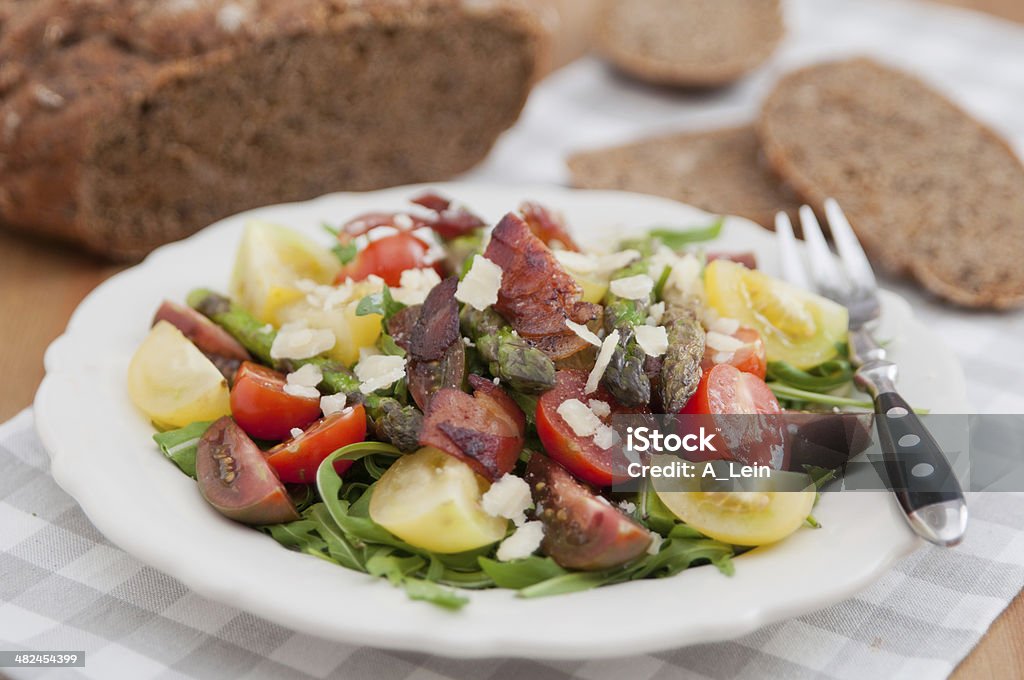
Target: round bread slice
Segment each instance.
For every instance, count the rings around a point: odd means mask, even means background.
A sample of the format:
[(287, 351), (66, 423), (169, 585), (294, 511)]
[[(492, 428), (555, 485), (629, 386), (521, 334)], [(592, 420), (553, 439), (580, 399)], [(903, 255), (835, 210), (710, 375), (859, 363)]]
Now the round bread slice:
[(916, 78), (865, 58), (814, 65), (784, 77), (765, 101), (757, 128), (766, 160), (783, 179), (819, 211), (827, 196), (838, 200), (872, 260), (891, 271), (915, 276), (928, 290), (952, 302), (973, 307), (1010, 308), (1024, 302), (1024, 167), (1002, 138)]
[(690, 204), (714, 213), (740, 215), (771, 229), (777, 211), (795, 212), (798, 206), (795, 197), (760, 165), (756, 133), (751, 125), (734, 128), (661, 136), (614, 148), (579, 153), (567, 159), (574, 185), (583, 188), (624, 190), (659, 195)]
[(18, 0), (0, 3), (0, 225), (66, 240), (108, 257), (134, 260), (161, 243), (179, 239), (225, 216), (262, 205), (308, 199), (331, 191), (367, 189), (446, 178), (467, 170), (485, 156), (500, 133), (515, 122), (539, 70), (545, 35), (536, 15), (511, 0), (475, 4), (456, 0), (288, 0), (175, 2), (150, 0)]
[(624, 72), (649, 82), (672, 86), (719, 86), (735, 81), (764, 62), (773, 52), (785, 32), (779, 0), (599, 0), (600, 6), (595, 21), (595, 41), (597, 50)]

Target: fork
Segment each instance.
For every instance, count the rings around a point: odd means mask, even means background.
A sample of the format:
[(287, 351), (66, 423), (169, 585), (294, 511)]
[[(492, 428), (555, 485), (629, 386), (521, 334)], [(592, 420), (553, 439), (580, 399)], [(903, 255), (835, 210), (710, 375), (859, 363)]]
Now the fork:
[(827, 222), (839, 255), (838, 263), (826, 241), (814, 211), (806, 204), (799, 209), (800, 224), (809, 255), (809, 267), (804, 267), (788, 215), (782, 211), (777, 214), (775, 224), (784, 277), (794, 285), (814, 291), (846, 307), (849, 313), (849, 345), (851, 362), (855, 368), (854, 382), (872, 397), (876, 414), (875, 421), (888, 482), (915, 534), (934, 544), (950, 547), (961, 542), (966, 529), (968, 514), (965, 498), (949, 463), (938, 444), (912, 409), (896, 390), (897, 365), (887, 359), (886, 352), (873, 335), (880, 313), (876, 279), (868, 260), (846, 217), (835, 200), (827, 199), (824, 205)]

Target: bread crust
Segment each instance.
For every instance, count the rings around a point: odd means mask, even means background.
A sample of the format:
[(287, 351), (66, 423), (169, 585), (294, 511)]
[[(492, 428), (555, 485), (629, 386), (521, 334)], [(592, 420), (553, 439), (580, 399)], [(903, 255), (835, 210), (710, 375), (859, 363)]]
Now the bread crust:
[(1003, 138), (915, 77), (864, 57), (809, 66), (784, 76), (764, 102), (757, 129), (766, 161), (804, 200), (820, 211), (829, 196), (839, 201), (871, 259), (887, 271), (912, 277), (935, 295), (962, 306), (1004, 309), (1024, 305), (1024, 174), (1024, 167)]
[(782, 210), (794, 214), (799, 205), (795, 196), (761, 165), (756, 135), (751, 125), (659, 136), (617, 147), (580, 152), (567, 159), (574, 186), (596, 189), (613, 189), (655, 194), (690, 204), (710, 212), (738, 215), (752, 220), (772, 230), (776, 213)]
[[(500, 133), (515, 121), (544, 62), (546, 35), (535, 15), (516, 0), (465, 2), (459, 0), (0, 0), (0, 225), (71, 242), (116, 259), (135, 259), (162, 243), (182, 237), (226, 215), (263, 204), (306, 199), (329, 191), (370, 189), (393, 184), (440, 179), (462, 172), (481, 160)], [(364, 75), (389, 52), (407, 56), (408, 75), (399, 67), (380, 84), (379, 124), (356, 106), (338, 112), (356, 111), (365, 145), (381, 144), (380, 160), (339, 147), (331, 159), (293, 153), (296, 144), (308, 143), (272, 117), (274, 92), (262, 88), (289, 80), (289, 70), (336, 80), (338, 88), (307, 89), (310, 112), (317, 109), (319, 95), (335, 105), (351, 81), (370, 87)], [(222, 149), (227, 135), (214, 132), (209, 149), (199, 142), (186, 144), (190, 114), (201, 118), (226, 109), (207, 98), (194, 108), (163, 119), (174, 136), (154, 149), (159, 132), (145, 127), (144, 119), (165, 102), (185, 100), (188, 92), (216, 92), (218, 81), (237, 78), (240, 88), (223, 93), (236, 98), (238, 118), (220, 121), (250, 140), (252, 150), (275, 149), (283, 173), (304, 173), (276, 186), (271, 181), (252, 181), (253, 192), (244, 196), (244, 168), (223, 166)], [(490, 100), (466, 89), (478, 86), (483, 67), (461, 58), (478, 49), (493, 63), (505, 89)], [(438, 80), (417, 85), (427, 123), (418, 139), (412, 112), (389, 111), (388, 105), (416, 84), (412, 78)], [(126, 206), (133, 194), (160, 196), (151, 224), (142, 209), (114, 213), (115, 180), (123, 182)], [(149, 174), (116, 173), (105, 155), (120, 142), (118, 164), (128, 157), (126, 139), (139, 134), (137, 157)], [(344, 64), (288, 64), (290, 54), (344, 56)], [(478, 102), (477, 125), (462, 125), (450, 102)], [(330, 112), (319, 111), (315, 120), (326, 151), (332, 143)], [(170, 189), (160, 188), (159, 162), (171, 173), (183, 193), (178, 201)], [(417, 45), (392, 49), (387, 41), (405, 36), (431, 37)], [(274, 157), (265, 150), (253, 174), (270, 173)], [(381, 141), (373, 133), (400, 119), (403, 124)], [(357, 41), (364, 54), (342, 54), (340, 45)], [(290, 116), (297, 130), (313, 121), (300, 113)], [(256, 76), (259, 59), (267, 58), (266, 79)], [(316, 160), (306, 167), (288, 167), (306, 157)], [(354, 125), (337, 115), (338, 130)]]
[(594, 32), (596, 50), (622, 71), (632, 76), (655, 84), (673, 87), (716, 87), (734, 82), (762, 64), (771, 56), (784, 34), (781, 6), (777, 0), (598, 0), (598, 9)]

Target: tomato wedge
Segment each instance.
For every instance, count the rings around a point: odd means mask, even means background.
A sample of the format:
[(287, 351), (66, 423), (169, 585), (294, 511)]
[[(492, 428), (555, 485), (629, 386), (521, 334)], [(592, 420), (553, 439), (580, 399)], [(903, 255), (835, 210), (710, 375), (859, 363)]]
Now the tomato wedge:
[[(319, 420), (301, 434), (267, 451), (267, 460), (282, 481), (288, 483), (313, 483), (319, 466), (324, 459), (339, 448), (365, 440), (367, 428), (365, 409), (361, 403)], [(354, 461), (335, 461), (334, 469), (340, 476), (352, 465)]]
[(249, 436), (259, 439), (279, 441), (289, 439), (292, 428), (304, 429), (319, 418), (321, 412), (319, 399), (292, 395), (285, 392), (286, 379), (284, 375), (269, 368), (250, 362), (243, 362), (236, 375), (230, 396), (231, 411), (237, 423)]
[(785, 469), (782, 464), (785, 448), (785, 437), (780, 407), (776, 398), (766, 383), (755, 375), (741, 371), (731, 364), (718, 364), (703, 375), (696, 392), (681, 412), (680, 416), (714, 416), (710, 418), (681, 418), (681, 426), (688, 432), (700, 427), (721, 429), (725, 445), (716, 452), (702, 452), (686, 455), (691, 460), (733, 459), (746, 464), (772, 465), (779, 469)]
[[(641, 411), (622, 406), (602, 386), (589, 395), (584, 393), (588, 372), (580, 370), (563, 370), (556, 372), (556, 385), (539, 398), (536, 414), (536, 426), (538, 434), (548, 455), (563, 466), (577, 478), (593, 485), (603, 487), (628, 479), (625, 469), (626, 462), (617, 444), (605, 449), (597, 445), (592, 437), (580, 437), (557, 411), (566, 400), (577, 399), (586, 405), (593, 399), (608, 404), (612, 414), (637, 413)], [(605, 416), (600, 419), (607, 425), (611, 416)]]
[(427, 243), (408, 233), (403, 232), (384, 237), (371, 242), (357, 254), (354, 260), (342, 268), (336, 278), (336, 284), (350, 278), (355, 281), (365, 280), (371, 275), (376, 275), (383, 279), (388, 286), (395, 287), (399, 286), (402, 272), (410, 269), (433, 268), (442, 276), (443, 272), (437, 264), (430, 261), (428, 254), (430, 247)]

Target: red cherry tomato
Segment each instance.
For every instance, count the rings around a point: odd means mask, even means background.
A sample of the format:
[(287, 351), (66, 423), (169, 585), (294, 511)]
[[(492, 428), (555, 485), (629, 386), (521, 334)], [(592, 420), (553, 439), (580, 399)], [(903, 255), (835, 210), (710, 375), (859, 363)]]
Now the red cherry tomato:
[(373, 274), (382, 278), (388, 286), (395, 287), (399, 286), (402, 272), (406, 270), (433, 267), (441, 274), (437, 264), (428, 262), (427, 254), (430, 246), (413, 235), (406, 233), (397, 233), (371, 242), (359, 252), (354, 260), (343, 267), (336, 279), (337, 284), (349, 278), (355, 281), (361, 281)]
[(693, 418), (680, 418), (682, 428), (689, 432), (704, 426), (706, 430), (721, 429), (720, 444), (716, 452), (698, 452), (686, 457), (692, 460), (732, 459), (748, 464), (755, 463), (779, 467), (785, 454), (785, 437), (782, 418), (778, 417), (782, 411), (776, 398), (765, 382), (753, 374), (741, 371), (731, 364), (719, 364), (704, 373), (696, 392), (681, 412), (680, 416), (708, 416)]
[[(612, 413), (638, 413), (636, 409), (623, 408), (602, 386), (589, 395), (584, 393), (588, 372), (580, 370), (563, 370), (557, 372), (555, 386), (539, 398), (536, 414), (536, 429), (547, 454), (579, 479), (594, 485), (605, 487), (628, 478), (625, 469), (626, 462), (620, 451), (619, 444), (603, 450), (590, 437), (579, 437), (557, 411), (563, 402), (570, 399), (577, 399), (586, 404), (591, 400), (598, 400), (609, 404)], [(606, 425), (610, 423), (610, 416), (602, 418)]]
[[(314, 483), (317, 470), (324, 459), (339, 448), (365, 440), (367, 428), (365, 410), (361, 403), (354, 407), (328, 416), (318, 421), (298, 436), (267, 451), (267, 460), (282, 481), (288, 483)], [(352, 465), (354, 461), (336, 461), (333, 466), (338, 474), (342, 474)]]
[(759, 332), (754, 329), (746, 327), (741, 327), (730, 335), (745, 345), (734, 352), (720, 352), (708, 347), (703, 358), (702, 367), (706, 373), (717, 364), (730, 364), (743, 372), (752, 374), (762, 379), (766, 377), (767, 363), (767, 358), (765, 346)]
[(290, 438), (290, 431), (294, 428), (304, 429), (317, 419), (321, 414), (319, 399), (295, 396), (285, 392), (286, 379), (282, 374), (269, 368), (250, 362), (244, 362), (238, 370), (230, 395), (231, 411), (238, 425), (253, 438), (269, 440), (284, 440)]

